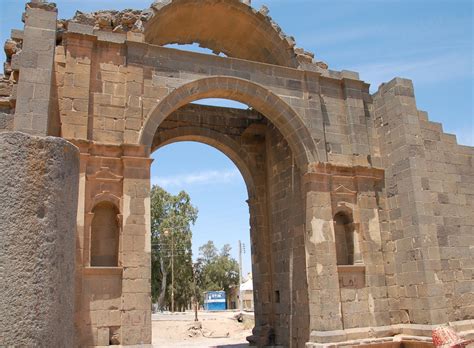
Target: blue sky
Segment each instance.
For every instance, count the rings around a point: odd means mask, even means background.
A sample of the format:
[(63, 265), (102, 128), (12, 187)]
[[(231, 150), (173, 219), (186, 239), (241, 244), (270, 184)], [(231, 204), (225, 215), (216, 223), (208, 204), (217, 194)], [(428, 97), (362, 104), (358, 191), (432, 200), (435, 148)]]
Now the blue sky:
[[(286, 33), (295, 37), (297, 45), (315, 53), (317, 58), (328, 63), (331, 69), (340, 70), (344, 69), (358, 71), (362, 79), (371, 84), (371, 90), (375, 91), (380, 84), (398, 76), (413, 79), (419, 109), (428, 111), (431, 120), (442, 123), (445, 131), (457, 135), (459, 143), (474, 146), (473, 102), (473, 5), (471, 0), (258, 0), (253, 0), (252, 5), (258, 9), (264, 3), (270, 8), (270, 14)], [(248, 241), (248, 213), (245, 184), (232, 162), (219, 152), (205, 145), (190, 143), (170, 144), (154, 153), (153, 179), (172, 192), (186, 189), (200, 210), (198, 222), (194, 229), (195, 247), (211, 239), (219, 246), (229, 242), (236, 252), (238, 238)], [(101, 9), (146, 8), (153, 1), (133, 0), (57, 0), (61, 18), (71, 18), (76, 10), (89, 11)], [(21, 15), (24, 6), (21, 0), (0, 0), (0, 38), (2, 42), (8, 37), (11, 28), (22, 28)], [(244, 269), (249, 270), (249, 252)]]

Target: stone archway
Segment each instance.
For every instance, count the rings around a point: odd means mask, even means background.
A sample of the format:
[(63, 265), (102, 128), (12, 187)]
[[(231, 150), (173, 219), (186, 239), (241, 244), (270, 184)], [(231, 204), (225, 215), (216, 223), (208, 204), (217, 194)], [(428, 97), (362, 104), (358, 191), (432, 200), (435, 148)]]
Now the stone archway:
[[(292, 150), (284, 136), (270, 120), (254, 109), (245, 110), (187, 104), (180, 107), (184, 100), (196, 100), (192, 98), (179, 99), (178, 105), (168, 110), (173, 110), (169, 115), (161, 114), (155, 109), (152, 115), (161, 117), (160, 123), (150, 141), (152, 150), (173, 142), (189, 140), (201, 142), (215, 147), (231, 158), (240, 170), (247, 184), (249, 192), (249, 206), (251, 222), (252, 264), (254, 278), (256, 326), (254, 330), (256, 340), (260, 345), (276, 342), (286, 345), (293, 344), (303, 344), (309, 331), (309, 321), (294, 320), (295, 317), (305, 317), (309, 315), (307, 306), (308, 300), (305, 262), (303, 216), (296, 212), (304, 206), (301, 194), (298, 164)], [(203, 92), (205, 97), (217, 95)], [(165, 98), (162, 103), (169, 106)]]
[(190, 82), (179, 87), (166, 96), (148, 115), (140, 133), (139, 144), (151, 146), (153, 138), (160, 124), (171, 113), (181, 107), (193, 101), (208, 98), (220, 98), (234, 100), (249, 105), (259, 112), (272, 122), (285, 138), (295, 155), (295, 159), (301, 171), (305, 171), (310, 163), (318, 162), (318, 152), (310, 133), (298, 114), (286, 103), (267, 88), (253, 82), (239, 78), (218, 76), (205, 78)]

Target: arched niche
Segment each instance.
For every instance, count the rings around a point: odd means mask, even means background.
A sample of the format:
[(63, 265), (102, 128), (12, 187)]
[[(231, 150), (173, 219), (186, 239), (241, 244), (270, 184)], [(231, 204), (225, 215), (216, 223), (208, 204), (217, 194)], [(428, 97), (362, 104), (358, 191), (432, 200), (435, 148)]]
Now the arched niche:
[(336, 249), (337, 265), (354, 265), (355, 246), (354, 225), (352, 215), (346, 212), (338, 212), (334, 217), (334, 225), (335, 237)]
[(104, 201), (96, 204), (92, 211), (93, 216), (92, 217), (90, 233), (90, 267), (117, 267), (119, 263), (120, 226), (119, 212), (115, 205), (107, 201)]

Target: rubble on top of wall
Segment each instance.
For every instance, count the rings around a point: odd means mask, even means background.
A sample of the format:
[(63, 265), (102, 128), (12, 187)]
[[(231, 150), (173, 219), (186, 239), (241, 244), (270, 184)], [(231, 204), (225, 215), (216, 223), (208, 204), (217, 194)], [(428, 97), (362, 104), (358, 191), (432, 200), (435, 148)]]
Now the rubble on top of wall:
[(52, 2), (42, 1), (36, 0), (35, 0), (28, 2), (25, 7), (27, 8), (25, 9), (32, 8), (36, 8), (48, 11), (57, 12), (58, 12), (57, 6), (56, 3)]
[(127, 9), (122, 11), (110, 10), (103, 10), (91, 13), (85, 13), (78, 10), (70, 22), (73, 22), (92, 26), (97, 30), (111, 31), (117, 33), (136, 32), (140, 33), (144, 31), (144, 25), (153, 15), (152, 11), (148, 10), (137, 10)]
[[(83, 24), (94, 27), (94, 29), (121, 33), (131, 32), (142, 33), (145, 31), (146, 23), (150, 21), (156, 14), (164, 8), (172, 4), (174, 0), (156, 0), (151, 4), (150, 8), (143, 10), (126, 9), (121, 11), (113, 10), (104, 10), (91, 13), (85, 13), (78, 10), (75, 15), (70, 21), (76, 23)], [(327, 65), (322, 62), (318, 62), (314, 60), (314, 54), (303, 49), (296, 47), (296, 43), (294, 37), (285, 34), (277, 23), (271, 18), (269, 8), (264, 5), (258, 10), (251, 6), (251, 0), (236, 0), (248, 6), (253, 13), (269, 23), (282, 40), (285, 41), (288, 46), (293, 52), (297, 60), (300, 64), (313, 65), (312, 70), (327, 70)]]
[(22, 40), (14, 35), (12, 35), (12, 38), (6, 40), (4, 44), (4, 50), (6, 58), (3, 68), (4, 68), (3, 75), (0, 75), (0, 112), (5, 113), (12, 113), (15, 106), (16, 96), (15, 98), (16, 85), (18, 81), (19, 73), (19, 55), (22, 49)]

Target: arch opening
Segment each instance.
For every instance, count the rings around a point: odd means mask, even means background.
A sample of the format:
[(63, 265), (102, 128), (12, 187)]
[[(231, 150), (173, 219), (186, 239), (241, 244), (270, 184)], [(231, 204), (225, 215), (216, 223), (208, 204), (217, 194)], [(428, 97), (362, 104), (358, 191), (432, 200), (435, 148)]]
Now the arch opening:
[(190, 44), (167, 44), (162, 47), (177, 49), (179, 50), (192, 52), (218, 56), (223, 57), (227, 57), (227, 55), (222, 52), (215, 52), (208, 48), (202, 47), (197, 43), (194, 43)]
[[(305, 260), (297, 260), (298, 267), (290, 269), (279, 263), (279, 257), (304, 254), (304, 245), (288, 242), (294, 238), (303, 239), (304, 229), (298, 228), (304, 224), (304, 216), (294, 213), (305, 205), (301, 193), (302, 183), (299, 173), (304, 173), (317, 157), (314, 141), (299, 115), (280, 98), (264, 87), (244, 79), (225, 77), (212, 77), (194, 81), (177, 88), (161, 101), (148, 115), (140, 135), (140, 143), (149, 147), (152, 152), (169, 144), (186, 141), (200, 142), (216, 148), (232, 160), (242, 174), (248, 190), (248, 208), (250, 212), (250, 227), (252, 258), (255, 316), (255, 335), (248, 339), (253, 343), (259, 342), (261, 329), (268, 326), (283, 330), (275, 312), (280, 303), (290, 303), (297, 293), (305, 293), (306, 279), (301, 267)], [(240, 103), (244, 107), (238, 108), (195, 104), (210, 98), (224, 99)], [(286, 291), (285, 285), (289, 280), (289, 273), (293, 281), (291, 291)], [(307, 328), (302, 328), (297, 335), (305, 336)], [(279, 338), (283, 345), (287, 344), (287, 338)], [(276, 289), (270, 293), (266, 293), (267, 289)], [(284, 310), (291, 311), (291, 307)]]
[(280, 98), (270, 91), (259, 85), (243, 79), (227, 77), (212, 77), (198, 80), (188, 83), (176, 89), (161, 101), (148, 115), (140, 134), (139, 143), (152, 147), (154, 138), (159, 126), (171, 113), (188, 104), (202, 99), (213, 98), (227, 99), (245, 104), (257, 111), (272, 123), (280, 132), (288, 143), (293, 153), (297, 165), (301, 171), (305, 171), (310, 163), (317, 162), (318, 157), (316, 146), (307, 128), (298, 114)]
[[(259, 215), (249, 209), (247, 191), (251, 191), (247, 185), (253, 185), (253, 177), (244, 178), (243, 172), (251, 172), (228, 144), (223, 144), (215, 139), (210, 135), (199, 134), (178, 136), (168, 133), (154, 149), (152, 156), (155, 160), (151, 168), (152, 174), (151, 182), (158, 185), (174, 195), (183, 189), (191, 196), (191, 203), (197, 207), (199, 211), (196, 223), (192, 228), (193, 252), (193, 263), (196, 264), (200, 255), (199, 247), (204, 245), (211, 240), (220, 255), (225, 244), (230, 244), (232, 258), (238, 261), (238, 241), (241, 240), (246, 247), (247, 252), (244, 256), (242, 277), (251, 279), (251, 263), (250, 256), (253, 246), (251, 239), (251, 216)], [(226, 303), (227, 309), (238, 309), (239, 303), (237, 288), (233, 287), (231, 291), (226, 293)], [(155, 325), (153, 342), (160, 345), (160, 328)], [(248, 310), (253, 309), (253, 296), (251, 295), (244, 304)]]
[(293, 47), (294, 43), (285, 36), (265, 11), (256, 11), (250, 6), (240, 1), (230, 0), (223, 0), (219, 1), (211, 0), (197, 1), (173, 0), (164, 4), (154, 5), (154, 15), (145, 25), (145, 41), (152, 44), (163, 46), (173, 44), (197, 44), (201, 47), (206, 48), (218, 55), (222, 53), (226, 56), (259, 62), (296, 68), (298, 63)]

